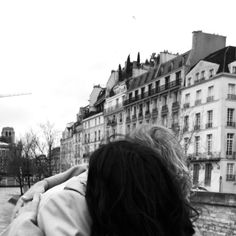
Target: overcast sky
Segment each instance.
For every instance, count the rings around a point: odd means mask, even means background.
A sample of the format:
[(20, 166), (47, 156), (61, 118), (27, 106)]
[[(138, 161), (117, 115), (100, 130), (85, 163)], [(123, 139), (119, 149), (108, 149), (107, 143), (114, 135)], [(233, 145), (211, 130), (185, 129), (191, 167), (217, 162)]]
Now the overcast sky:
[(0, 94), (12, 94), (29, 92), (33, 95), (4, 98), (0, 98), (0, 129), (5, 126), (14, 127), (17, 137), (21, 136), (28, 130), (48, 121), (55, 124), (56, 129), (62, 131), (68, 122), (75, 121), (80, 106), (84, 106), (88, 104), (89, 95), (94, 85), (98, 84), (105, 85), (110, 75), (111, 70), (117, 69), (119, 64), (123, 65), (129, 53), (131, 56), (131, 60), (135, 60), (139, 51), (141, 56), (141, 61), (145, 61), (152, 53), (167, 50), (174, 53), (183, 53), (191, 48), (192, 38), (192, 31), (199, 30), (210, 33), (214, 33), (227, 36), (227, 45), (236, 46), (235, 12), (236, 0), (215, 1), (211, 0), (181, 0), (163, 1), (154, 0), (136, 1), (120, 0), (115, 1), (94, 0), (78, 1), (42, 0), (38, 1), (10, 0), (0, 2)]

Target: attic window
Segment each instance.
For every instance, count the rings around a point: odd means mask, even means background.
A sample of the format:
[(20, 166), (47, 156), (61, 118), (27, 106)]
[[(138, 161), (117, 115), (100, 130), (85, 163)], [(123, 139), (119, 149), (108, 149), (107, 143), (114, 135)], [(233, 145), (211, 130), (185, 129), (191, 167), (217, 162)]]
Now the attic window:
[(236, 74), (236, 66), (233, 66), (232, 69), (232, 73), (235, 74)]
[(212, 78), (214, 73), (214, 69), (210, 69), (209, 74), (209, 78)]

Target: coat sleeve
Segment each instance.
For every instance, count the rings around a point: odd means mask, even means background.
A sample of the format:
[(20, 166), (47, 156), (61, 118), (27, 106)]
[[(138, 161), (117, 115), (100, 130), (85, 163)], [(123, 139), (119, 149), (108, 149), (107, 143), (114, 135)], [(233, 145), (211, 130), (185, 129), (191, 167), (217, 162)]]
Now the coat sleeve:
[(64, 172), (58, 174), (47, 178), (44, 180), (46, 180), (48, 185), (47, 188), (48, 189), (49, 189), (62, 183), (66, 181), (72, 177), (80, 175), (82, 173), (87, 170), (87, 166), (85, 165), (78, 165), (73, 167), (72, 167)]
[(20, 215), (22, 216), (16, 218), (0, 235), (1, 236), (33, 236), (31, 235), (38, 236), (44, 236), (44, 234), (40, 228), (24, 214)]
[(50, 236), (54, 235), (61, 236), (89, 236), (91, 231), (91, 219), (88, 210), (85, 198), (84, 196), (77, 192), (72, 190), (64, 190), (57, 194), (51, 196), (45, 204), (39, 209), (38, 220), (38, 224), (40, 228), (41, 228), (45, 235)]

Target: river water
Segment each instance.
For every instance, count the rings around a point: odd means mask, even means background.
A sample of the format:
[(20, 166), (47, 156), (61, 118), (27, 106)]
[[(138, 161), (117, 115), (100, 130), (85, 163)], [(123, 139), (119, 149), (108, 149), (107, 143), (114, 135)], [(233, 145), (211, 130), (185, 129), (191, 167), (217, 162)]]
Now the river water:
[(8, 202), (8, 200), (12, 197), (20, 194), (20, 190), (18, 186), (18, 188), (12, 187), (14, 188), (4, 187), (0, 187), (0, 233), (2, 232), (4, 228), (6, 228), (10, 221), (11, 216), (14, 205)]

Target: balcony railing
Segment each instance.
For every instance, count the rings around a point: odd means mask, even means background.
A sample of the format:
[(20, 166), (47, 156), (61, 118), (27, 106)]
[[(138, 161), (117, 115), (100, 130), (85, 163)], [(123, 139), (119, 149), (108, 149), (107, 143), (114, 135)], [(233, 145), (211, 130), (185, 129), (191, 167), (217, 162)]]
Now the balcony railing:
[(132, 121), (136, 121), (137, 119), (137, 117), (135, 113), (133, 116), (132, 114)]
[(175, 110), (179, 109), (180, 105), (179, 106), (179, 102), (175, 101), (177, 102), (173, 102), (172, 105), (172, 110)]
[(190, 107), (190, 103), (184, 103), (183, 106), (185, 109)]
[(230, 100), (236, 100), (236, 94), (228, 94), (227, 98)]
[(109, 107), (105, 109), (105, 115), (108, 114), (112, 113), (122, 108), (123, 108), (123, 104), (117, 104), (117, 105)]
[(208, 96), (207, 98), (207, 102), (212, 102), (214, 100), (214, 96)]
[(236, 126), (236, 122), (228, 121), (227, 122), (227, 127), (231, 127), (235, 128)]
[(206, 124), (206, 129), (211, 128), (212, 128), (212, 122), (210, 122)]
[(139, 113), (138, 116), (139, 119), (142, 119), (143, 117), (143, 113)]
[(235, 181), (235, 175), (231, 174), (227, 174), (226, 177), (226, 181)]
[(148, 110), (146, 111), (145, 112), (145, 118), (147, 118), (151, 116), (150, 111)]
[(200, 125), (194, 125), (194, 130), (200, 130)]
[(200, 105), (201, 103), (201, 99), (197, 99), (196, 101), (195, 99), (195, 105)]
[(162, 107), (162, 111), (160, 112), (164, 113), (168, 113), (168, 105), (163, 105)]
[(127, 115), (126, 120), (127, 123), (131, 121), (130, 116), (128, 116)]
[(181, 79), (177, 79), (168, 83), (158, 87), (150, 90), (146, 92), (144, 92), (140, 94), (135, 96), (136, 97), (131, 97), (127, 99), (123, 102), (123, 105), (126, 106), (135, 102), (146, 98), (154, 95), (161, 92), (165, 92), (167, 90), (181, 85)]
[(158, 109), (157, 108), (153, 108), (152, 110), (152, 114), (153, 116), (158, 115)]
[(226, 158), (229, 159), (234, 159), (235, 161), (236, 157), (236, 152), (230, 151), (226, 151)]

